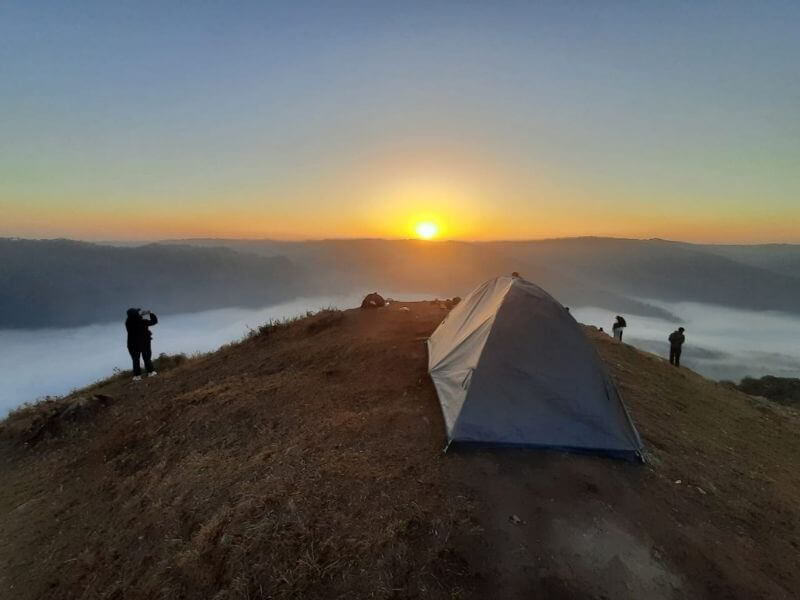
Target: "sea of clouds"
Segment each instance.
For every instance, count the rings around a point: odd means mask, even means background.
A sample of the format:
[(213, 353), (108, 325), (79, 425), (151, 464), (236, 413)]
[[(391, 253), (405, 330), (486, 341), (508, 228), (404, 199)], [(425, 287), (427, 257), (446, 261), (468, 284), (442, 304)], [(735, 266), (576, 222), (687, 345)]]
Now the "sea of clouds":
[[(0, 330), (0, 417), (16, 406), (50, 395), (62, 395), (112, 374), (115, 369), (130, 369), (130, 361), (125, 345), (125, 330), (122, 316), (119, 322), (64, 329), (18, 330)], [(686, 330), (686, 343), (681, 363), (710, 378), (738, 380), (745, 376), (759, 376), (767, 374), (800, 378), (800, 317), (781, 313), (746, 311), (694, 303), (666, 303), (647, 300), (678, 316)], [(240, 339), (253, 329), (268, 321), (289, 318), (328, 307), (349, 308), (360, 305), (361, 293), (347, 296), (305, 298), (260, 309), (229, 308), (189, 314), (161, 315), (159, 324), (153, 328), (153, 353), (195, 353), (211, 351), (226, 343)], [(667, 335), (679, 325), (656, 318), (625, 315), (628, 323), (624, 341), (640, 348), (666, 357), (668, 353)], [(606, 310), (592, 307), (572, 307), (572, 313), (581, 322), (610, 330), (615, 314)], [(386, 295), (411, 301), (432, 297), (421, 293), (395, 293)]]
[[(800, 377), (800, 316), (770, 311), (757, 312), (691, 302), (667, 303), (647, 299), (648, 303), (664, 308), (679, 318), (680, 324), (656, 318), (624, 315), (628, 325), (624, 333), (624, 341), (644, 350), (667, 357), (669, 353), (668, 335), (679, 326), (684, 326), (686, 339), (681, 359), (682, 365), (693, 369), (711, 379), (740, 381), (741, 377), (771, 375), (787, 377)], [(593, 307), (573, 308), (573, 315), (581, 322), (603, 328), (610, 333), (616, 313)]]

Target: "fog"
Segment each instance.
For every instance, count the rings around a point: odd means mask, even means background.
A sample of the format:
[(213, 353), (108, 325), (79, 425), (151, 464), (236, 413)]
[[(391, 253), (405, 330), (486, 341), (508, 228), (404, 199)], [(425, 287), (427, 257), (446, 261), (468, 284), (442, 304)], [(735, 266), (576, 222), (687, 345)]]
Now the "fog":
[[(623, 341), (668, 358), (669, 344), (666, 337), (680, 325), (685, 328), (686, 341), (681, 358), (682, 365), (693, 369), (711, 379), (728, 379), (737, 381), (746, 376), (773, 375), (787, 377), (800, 377), (800, 316), (777, 312), (741, 310), (699, 303), (668, 303), (646, 300), (651, 304), (664, 308), (681, 319), (680, 324), (654, 318), (625, 315), (628, 326), (624, 332)], [(609, 333), (616, 314), (603, 309), (583, 307), (572, 309), (574, 316), (581, 322), (601, 327)]]
[[(129, 359), (125, 346), (125, 329), (121, 322), (65, 329), (0, 330), (0, 415), (21, 404), (49, 395), (62, 395), (112, 374), (115, 369), (130, 369)], [(747, 311), (695, 303), (668, 303), (646, 300), (680, 317), (687, 334), (681, 363), (710, 378), (738, 380), (747, 375), (758, 376), (767, 374), (800, 378), (800, 317), (781, 313)], [(153, 353), (194, 353), (211, 351), (226, 343), (240, 339), (251, 329), (270, 320), (287, 318), (328, 307), (348, 308), (360, 305), (362, 294), (356, 295), (306, 298), (258, 309), (222, 309), (189, 314), (163, 315), (154, 330)], [(663, 356), (668, 354), (667, 337), (678, 325), (662, 319), (625, 315), (628, 324), (623, 341)], [(602, 327), (609, 332), (615, 315), (607, 310), (590, 307), (572, 307), (572, 313), (581, 322)], [(431, 298), (431, 294), (392, 293), (387, 296), (411, 300)]]
[[(113, 374), (114, 369), (131, 369), (130, 358), (127, 352), (125, 329), (122, 318), (119, 323), (93, 325), (66, 329), (0, 330), (0, 418), (19, 405), (47, 396), (63, 395)], [(356, 295), (304, 298), (259, 309), (232, 308), (177, 315), (159, 315), (159, 322), (153, 329), (153, 355), (183, 353), (188, 355), (215, 350), (222, 345), (242, 338), (252, 329), (269, 321), (293, 317), (328, 307), (351, 308), (360, 305), (364, 293)], [(397, 293), (386, 296), (408, 300), (431, 298), (430, 294)]]

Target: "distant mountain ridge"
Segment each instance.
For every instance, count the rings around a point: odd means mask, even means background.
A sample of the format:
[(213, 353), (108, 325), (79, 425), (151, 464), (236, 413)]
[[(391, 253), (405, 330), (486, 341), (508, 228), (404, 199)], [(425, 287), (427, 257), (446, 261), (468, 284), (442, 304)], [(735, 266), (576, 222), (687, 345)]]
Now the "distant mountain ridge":
[(445, 287), (448, 294), (459, 286), (470, 288), (478, 279), (516, 270), (550, 290), (565, 304), (583, 305), (590, 304), (611, 309), (664, 317), (664, 311), (639, 299), (701, 302), (752, 310), (771, 310), (800, 313), (800, 245), (781, 245), (779, 253), (766, 246), (727, 246), (692, 244), (657, 239), (643, 240), (616, 238), (580, 237), (530, 241), (468, 242), (424, 242), (416, 240), (333, 240), (294, 242), (267, 240), (180, 240), (185, 243), (203, 246), (219, 246), (265, 255), (280, 253), (301, 264), (321, 260), (330, 268), (349, 274), (366, 271), (378, 282), (386, 274), (401, 278), (400, 285), (424, 280), (427, 285)]
[(713, 245), (703, 246), (707, 250), (733, 260), (772, 271), (777, 273), (794, 277), (800, 277), (800, 246), (791, 244), (763, 244), (752, 246), (720, 245)]
[(301, 241), (206, 239), (173, 240), (141, 245), (116, 245), (60, 240), (0, 239), (0, 328), (71, 326), (119, 319), (128, 306), (147, 306), (164, 313), (187, 312), (232, 306), (255, 307), (288, 300), (301, 295), (330, 295), (387, 290), (448, 296), (463, 295), (484, 279), (515, 270), (542, 286), (567, 306), (593, 306), (617, 312), (679, 320), (656, 303), (690, 301), (751, 310), (772, 310), (800, 314), (800, 246), (710, 246), (667, 241), (585, 237), (535, 241), (475, 242), (365, 239)]
[(188, 312), (228, 306), (261, 306), (291, 298), (301, 290), (302, 272), (285, 257), (263, 257), (248, 255), (228, 249), (153, 244), (128, 248), (107, 246), (68, 240), (34, 240), (0, 239), (0, 328), (66, 327), (123, 319), (127, 307), (149, 307), (160, 313)]
[[(720, 255), (719, 246), (709, 250), (705, 246), (677, 243), (659, 240), (625, 240), (606, 238), (577, 238), (565, 240), (523, 243), (497, 243), (504, 252), (516, 256), (524, 255), (531, 264), (546, 264), (583, 281), (606, 285), (611, 289), (639, 298), (647, 298), (671, 302), (692, 301), (752, 310), (774, 310), (795, 313), (800, 312), (800, 268), (792, 275), (757, 266), (750, 261), (744, 261)], [(794, 250), (800, 262), (800, 245)], [(746, 254), (744, 246), (739, 254)]]

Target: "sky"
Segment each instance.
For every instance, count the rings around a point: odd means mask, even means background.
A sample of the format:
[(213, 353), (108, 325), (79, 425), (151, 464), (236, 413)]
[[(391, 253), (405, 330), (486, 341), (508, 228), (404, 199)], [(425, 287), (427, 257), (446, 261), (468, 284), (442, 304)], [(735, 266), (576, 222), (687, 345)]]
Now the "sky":
[(800, 242), (800, 2), (580, 2), (293, 2), (5, 1), (0, 4), (0, 236), (135, 240), (187, 237), (231, 237), (297, 239), (340, 237), (411, 237), (420, 221), (434, 223), (441, 239), (517, 239), (593, 235), (713, 242)]

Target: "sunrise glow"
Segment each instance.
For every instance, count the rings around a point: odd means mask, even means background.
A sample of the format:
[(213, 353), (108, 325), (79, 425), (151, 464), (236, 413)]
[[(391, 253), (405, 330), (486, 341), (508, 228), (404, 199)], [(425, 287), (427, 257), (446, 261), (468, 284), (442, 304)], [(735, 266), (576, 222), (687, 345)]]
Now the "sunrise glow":
[[(800, 242), (800, 180), (797, 176), (796, 96), (796, 64), (789, 58), (800, 53), (793, 2), (766, 12), (700, 2), (690, 28), (683, 7), (617, 6), (624, 17), (579, 3), (519, 3), (496, 12), (487, 4), (436, 3), (422, 10), (382, 3), (348, 9), (329, 7), (335, 26), (321, 18), (310, 20), (301, 3), (281, 10), (262, 2), (236, 12), (207, 6), (162, 14), (157, 8), (136, 7), (137, 18), (128, 24), (124, 9), (41, 11), (33, 3), (11, 0), (14, 9), (0, 20), (4, 46), (4, 129), (0, 141), (0, 237), (63, 237), (93, 240), (148, 240), (227, 237), (284, 239), (377, 238), (475, 241), (584, 236), (651, 238), (720, 243)], [(303, 34), (272, 35), (267, 23), (276, 30)], [(98, 47), (109, 55), (94, 63)]]
[(419, 238), (429, 240), (435, 237), (437, 233), (437, 227), (434, 223), (428, 222), (422, 222), (416, 225), (416, 233)]

